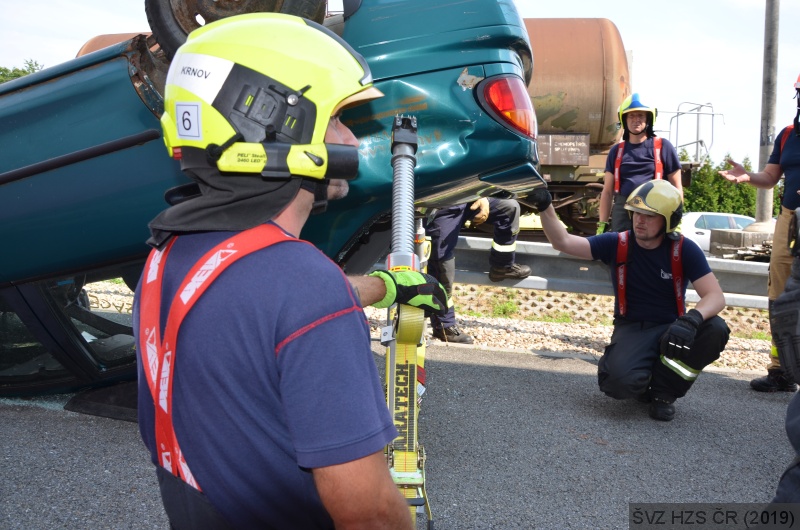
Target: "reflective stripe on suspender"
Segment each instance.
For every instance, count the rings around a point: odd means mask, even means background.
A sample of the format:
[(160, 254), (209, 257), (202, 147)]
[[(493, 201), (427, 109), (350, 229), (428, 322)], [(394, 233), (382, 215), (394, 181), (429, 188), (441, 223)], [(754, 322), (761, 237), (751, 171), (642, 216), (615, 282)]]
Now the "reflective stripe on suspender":
[[(627, 286), (626, 276), (627, 270), (627, 258), (629, 249), (628, 240), (631, 231), (618, 233), (618, 240), (616, 256), (617, 298), (620, 316), (624, 316), (627, 310), (627, 296), (626, 298)], [(673, 240), (670, 253), (671, 270), (673, 283), (673, 289), (676, 300), (678, 317), (684, 315), (684, 300), (682, 286), (683, 280), (682, 253), (683, 237), (681, 234), (678, 240)]]
[(139, 347), (146, 364), (144, 371), (154, 404), (156, 448), (160, 465), (191, 486), (200, 490), (183, 456), (174, 431), (171, 402), (177, 338), (179, 329), (184, 319), (195, 303), (219, 275), (230, 265), (253, 252), (283, 241), (300, 241), (284, 233), (276, 225), (266, 224), (242, 232), (220, 243), (195, 263), (177, 291), (170, 307), (163, 339), (160, 330), (161, 298), (164, 264), (177, 237), (173, 238), (163, 251), (153, 250), (147, 260), (141, 294)]
[[(654, 137), (654, 154), (655, 166), (654, 179), (663, 179), (663, 163), (661, 155), (662, 147), (662, 139), (659, 137)], [(618, 194), (620, 190), (620, 170), (625, 142), (621, 141), (618, 145), (618, 151), (615, 159), (614, 174), (614, 192)]]

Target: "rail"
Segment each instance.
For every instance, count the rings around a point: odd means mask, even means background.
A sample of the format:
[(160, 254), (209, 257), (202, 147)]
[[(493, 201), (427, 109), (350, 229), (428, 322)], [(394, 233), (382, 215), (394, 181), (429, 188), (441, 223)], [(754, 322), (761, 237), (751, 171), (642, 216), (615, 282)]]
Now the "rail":
[[(533, 274), (524, 280), (516, 281), (491, 282), (488, 278), (488, 258), (491, 245), (491, 238), (460, 236), (456, 249), (456, 283), (487, 285), (603, 295), (613, 295), (608, 268), (602, 262), (577, 259), (557, 251), (548, 243), (517, 241), (516, 261), (531, 267)], [(768, 263), (709, 258), (709, 265), (722, 286), (727, 306), (767, 309), (767, 285)], [(687, 302), (697, 302), (699, 298), (694, 290), (688, 289), (686, 298)]]

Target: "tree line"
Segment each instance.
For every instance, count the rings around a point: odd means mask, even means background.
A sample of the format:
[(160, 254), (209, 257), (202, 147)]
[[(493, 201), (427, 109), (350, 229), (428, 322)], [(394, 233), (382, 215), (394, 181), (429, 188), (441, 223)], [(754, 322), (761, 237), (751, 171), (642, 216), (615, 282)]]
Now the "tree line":
[(8, 81), (42, 70), (44, 66), (33, 60), (29, 59), (24, 62), (24, 68), (19, 68), (15, 67), (9, 68), (0, 66), (0, 83)]

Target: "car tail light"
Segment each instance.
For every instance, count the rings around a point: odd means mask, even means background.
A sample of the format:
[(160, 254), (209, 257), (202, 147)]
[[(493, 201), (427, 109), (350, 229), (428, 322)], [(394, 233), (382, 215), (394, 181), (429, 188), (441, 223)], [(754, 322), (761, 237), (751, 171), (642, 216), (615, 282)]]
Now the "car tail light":
[(537, 125), (536, 116), (528, 93), (522, 79), (514, 76), (498, 76), (487, 80), (482, 86), (482, 99), (494, 114), (501, 119), (514, 130), (523, 134), (535, 140), (537, 135)]

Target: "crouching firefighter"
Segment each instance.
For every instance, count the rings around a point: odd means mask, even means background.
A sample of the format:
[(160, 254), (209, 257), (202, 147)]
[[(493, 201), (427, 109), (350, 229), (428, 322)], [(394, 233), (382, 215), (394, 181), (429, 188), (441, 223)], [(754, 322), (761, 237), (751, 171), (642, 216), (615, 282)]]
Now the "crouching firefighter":
[(339, 119), (341, 109), (379, 97), (364, 59), (335, 34), (307, 20), (287, 15), (260, 13), (225, 18), (192, 32), (176, 54), (167, 77), (162, 127), (169, 154), (178, 160), (194, 186), (167, 193), (173, 204), (150, 222), (152, 250), (135, 295), (134, 320), (139, 366), (139, 430), (156, 466), (163, 503), (172, 528), (411, 528), (410, 511), (390, 476), (383, 450), (397, 436), (377, 372), (362, 304), (405, 303), (443, 314), (448, 304), (441, 284), (421, 273), (386, 272), (348, 280), (340, 268), (310, 243), (297, 239), (310, 214), (323, 209), (327, 200), (344, 196), (358, 169), (358, 140)]
[[(632, 230), (618, 233), (611, 232), (586, 238), (569, 234), (559, 221), (551, 204), (551, 197), (546, 189), (536, 190), (529, 198), (535, 197), (545, 234), (555, 249), (580, 258), (600, 260), (609, 265), (615, 296), (614, 329), (611, 340), (598, 364), (598, 381), (601, 392), (616, 399), (634, 398), (649, 404), (649, 416), (656, 420), (671, 421), (675, 413), (674, 401), (685, 395), (704, 367), (716, 360), (727, 343), (730, 330), (718, 313), (725, 305), (724, 295), (701, 249), (692, 241), (675, 232), (682, 216), (682, 200), (680, 192), (666, 180), (654, 180), (638, 186), (628, 198), (624, 206), (632, 218)], [(687, 312), (685, 308), (685, 294), (689, 280), (700, 297), (695, 307)]]

